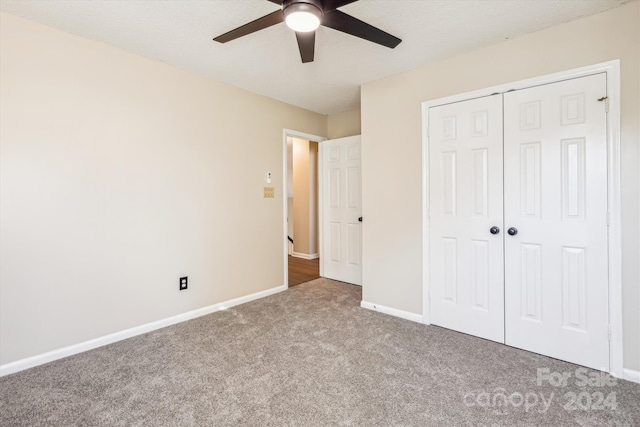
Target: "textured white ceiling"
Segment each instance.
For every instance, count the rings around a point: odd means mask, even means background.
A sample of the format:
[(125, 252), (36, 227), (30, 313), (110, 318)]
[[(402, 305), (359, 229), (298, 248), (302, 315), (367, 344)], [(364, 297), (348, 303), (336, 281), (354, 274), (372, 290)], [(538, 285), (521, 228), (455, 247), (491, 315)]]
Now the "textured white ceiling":
[(317, 32), (315, 62), (301, 64), (294, 33), (283, 23), (225, 44), (212, 41), (213, 37), (278, 9), (278, 5), (263, 0), (0, 0), (0, 10), (48, 25), (213, 78), (257, 93), (324, 114), (336, 113), (360, 107), (360, 85), (440, 59), (477, 49), (495, 43), (619, 6), (628, 0), (364, 0), (345, 6), (341, 10), (404, 40), (398, 47), (392, 50), (322, 26)]

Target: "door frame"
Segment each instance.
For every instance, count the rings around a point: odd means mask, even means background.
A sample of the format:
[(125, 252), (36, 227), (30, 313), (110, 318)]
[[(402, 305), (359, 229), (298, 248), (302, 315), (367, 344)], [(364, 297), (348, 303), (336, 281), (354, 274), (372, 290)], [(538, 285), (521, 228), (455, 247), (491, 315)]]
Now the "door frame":
[(422, 102), (422, 241), (423, 323), (430, 324), (430, 313), (429, 252), (430, 248), (429, 221), (429, 145), (428, 129), (429, 108), (442, 105), (483, 97), (497, 93), (528, 88), (605, 72), (607, 77), (607, 98), (609, 110), (607, 116), (607, 179), (609, 224), (608, 239), (609, 348), (609, 372), (619, 378), (624, 378), (623, 365), (622, 269), (621, 220), (620, 136), (620, 60), (612, 60), (607, 62), (504, 84), (469, 92)]
[(322, 222), (322, 208), (323, 204), (322, 191), (322, 180), (320, 174), (322, 163), (322, 142), (328, 138), (285, 128), (283, 131), (283, 176), (282, 188), (283, 200), (283, 228), (284, 260), (284, 285), (289, 288), (288, 273), (288, 220), (288, 199), (287, 195), (288, 161), (287, 138), (289, 137), (302, 139), (318, 143), (318, 165), (317, 169), (318, 177), (318, 201), (317, 205), (318, 211), (318, 253), (320, 254), (319, 267), (319, 275), (323, 277), (323, 259), (322, 254), (323, 242), (322, 233), (323, 229)]

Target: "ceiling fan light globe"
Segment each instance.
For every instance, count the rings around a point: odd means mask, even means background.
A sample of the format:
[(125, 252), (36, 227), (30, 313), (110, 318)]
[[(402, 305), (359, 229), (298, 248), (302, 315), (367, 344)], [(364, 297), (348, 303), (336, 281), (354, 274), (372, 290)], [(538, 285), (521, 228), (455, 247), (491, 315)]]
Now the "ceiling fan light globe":
[(308, 1), (285, 3), (284, 14), (286, 25), (293, 30), (297, 32), (310, 32), (316, 30), (319, 26), (322, 15), (322, 11), (318, 6)]
[(308, 12), (293, 12), (287, 16), (286, 21), (285, 21), (288, 27), (297, 32), (310, 32), (315, 30), (319, 27), (320, 23), (320, 19), (316, 16)]

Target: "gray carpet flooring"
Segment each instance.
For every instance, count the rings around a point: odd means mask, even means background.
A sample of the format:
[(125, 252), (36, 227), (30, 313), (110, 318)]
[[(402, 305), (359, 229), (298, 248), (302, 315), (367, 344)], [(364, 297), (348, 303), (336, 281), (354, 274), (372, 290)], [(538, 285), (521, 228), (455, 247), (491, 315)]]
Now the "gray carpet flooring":
[(15, 374), (0, 378), (0, 426), (74, 425), (85, 426), (418, 426), (640, 426), (640, 386), (567, 363), (433, 326), (422, 325), (360, 308), (361, 288), (324, 279), (317, 279), (273, 296), (156, 331)]

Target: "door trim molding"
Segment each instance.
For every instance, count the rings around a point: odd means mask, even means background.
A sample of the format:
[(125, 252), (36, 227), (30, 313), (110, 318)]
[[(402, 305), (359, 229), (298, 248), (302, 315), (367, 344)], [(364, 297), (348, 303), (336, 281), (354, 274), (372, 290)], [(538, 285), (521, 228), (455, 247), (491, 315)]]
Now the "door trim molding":
[[(288, 225), (287, 221), (288, 213), (288, 194), (287, 190), (288, 174), (288, 162), (287, 137), (303, 139), (318, 143), (318, 174), (322, 164), (321, 153), (322, 147), (321, 143), (328, 138), (285, 128), (283, 131), (283, 171), (282, 189), (283, 199), (283, 226), (284, 270), (284, 286), (288, 287), (288, 258), (289, 254)], [(318, 223), (318, 254), (322, 253), (323, 244), (322, 233), (322, 180), (318, 179)], [(323, 270), (322, 259), (320, 259), (320, 276), (323, 276)]]
[(612, 60), (607, 62), (495, 86), (478, 90), (422, 102), (422, 225), (422, 239), (423, 323), (430, 324), (429, 275), (429, 175), (429, 145), (428, 130), (429, 108), (462, 101), (488, 96), (497, 92), (500, 93), (577, 78), (604, 72), (607, 76), (607, 93), (609, 104), (609, 112), (607, 116), (608, 188), (608, 209), (610, 216), (610, 223), (608, 236), (609, 296), (609, 321), (611, 332), (609, 351), (610, 363), (608, 372), (620, 379), (624, 376), (623, 357), (622, 279), (621, 212), (620, 162), (620, 60)]

